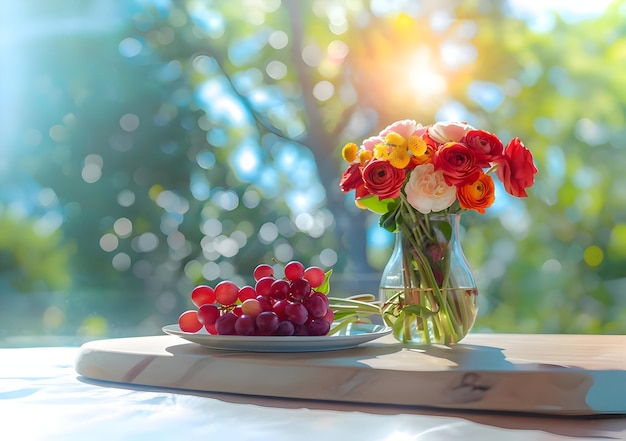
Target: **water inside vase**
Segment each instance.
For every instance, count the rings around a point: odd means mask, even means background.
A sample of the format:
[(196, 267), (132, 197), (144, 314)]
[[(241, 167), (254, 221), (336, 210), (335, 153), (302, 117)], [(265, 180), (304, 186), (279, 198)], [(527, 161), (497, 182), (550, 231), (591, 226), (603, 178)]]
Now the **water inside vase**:
[[(397, 329), (396, 337), (401, 341), (418, 344), (427, 343), (438, 343), (445, 344), (456, 343), (468, 334), (476, 318), (478, 309), (477, 300), (478, 291), (476, 287), (450, 288), (441, 289), (441, 298), (446, 303), (445, 308), (441, 308), (441, 301), (438, 301), (433, 289), (427, 288), (415, 288), (407, 289), (396, 287), (381, 287), (379, 293), (384, 313), (386, 324)], [(396, 325), (396, 320), (402, 320), (404, 324)], [(400, 315), (400, 310), (404, 310), (404, 314)]]

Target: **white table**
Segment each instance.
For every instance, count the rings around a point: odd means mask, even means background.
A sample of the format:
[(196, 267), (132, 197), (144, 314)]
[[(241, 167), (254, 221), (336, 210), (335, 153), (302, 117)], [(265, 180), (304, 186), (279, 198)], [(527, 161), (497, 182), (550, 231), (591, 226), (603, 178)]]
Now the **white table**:
[(207, 393), (157, 388), (137, 385), (105, 382), (81, 377), (74, 371), (79, 348), (50, 348), (0, 349), (0, 440), (195, 440), (206, 439), (290, 441), (295, 440), (366, 440), (389, 441), (422, 440), (564, 440), (626, 440), (626, 418), (622, 415), (609, 418), (585, 418), (535, 417), (524, 415), (501, 415), (485, 412), (461, 412), (429, 411), (412, 407), (371, 405), (335, 402), (253, 397), (245, 395)]

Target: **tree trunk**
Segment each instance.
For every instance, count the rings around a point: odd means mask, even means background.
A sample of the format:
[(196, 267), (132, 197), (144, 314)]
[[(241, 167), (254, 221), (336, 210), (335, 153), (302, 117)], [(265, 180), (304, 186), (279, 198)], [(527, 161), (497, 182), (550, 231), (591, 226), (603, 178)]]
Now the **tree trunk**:
[(322, 123), (322, 116), (312, 94), (313, 84), (310, 67), (305, 64), (302, 58), (303, 14), (302, 6), (308, 3), (297, 0), (286, 0), (284, 4), (288, 10), (291, 32), (291, 59), (296, 69), (302, 90), (308, 127), (306, 137), (300, 141), (309, 147), (314, 156), (321, 181), (326, 191), (327, 205), (335, 219), (338, 242), (336, 252), (341, 253), (346, 252), (346, 266), (343, 277), (334, 278), (335, 286), (339, 283), (345, 291), (371, 292), (378, 283), (380, 273), (369, 265), (366, 255), (366, 214), (360, 211), (350, 212), (345, 203), (345, 195), (340, 191), (338, 183), (341, 171), (336, 162), (339, 145)]

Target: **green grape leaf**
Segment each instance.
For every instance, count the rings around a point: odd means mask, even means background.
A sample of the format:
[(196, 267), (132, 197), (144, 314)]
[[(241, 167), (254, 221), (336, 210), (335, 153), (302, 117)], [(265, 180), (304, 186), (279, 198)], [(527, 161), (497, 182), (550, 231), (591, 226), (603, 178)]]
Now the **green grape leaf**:
[(329, 281), (330, 277), (332, 274), (333, 270), (331, 269), (325, 273), (325, 278), (323, 283), (319, 287), (315, 288), (315, 291), (328, 295), (330, 291), (330, 285)]

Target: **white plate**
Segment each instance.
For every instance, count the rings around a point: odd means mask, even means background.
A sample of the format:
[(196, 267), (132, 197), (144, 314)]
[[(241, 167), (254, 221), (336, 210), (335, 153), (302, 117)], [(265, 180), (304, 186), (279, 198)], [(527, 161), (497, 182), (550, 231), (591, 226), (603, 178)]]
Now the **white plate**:
[(262, 352), (308, 352), (337, 350), (351, 348), (391, 333), (391, 328), (380, 325), (360, 324), (351, 324), (336, 334), (329, 336), (249, 336), (227, 335), (210, 335), (203, 329), (197, 333), (182, 332), (179, 326), (175, 324), (162, 327), (165, 333), (177, 336), (208, 348), (235, 351)]

